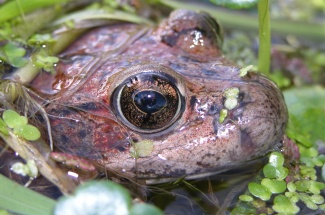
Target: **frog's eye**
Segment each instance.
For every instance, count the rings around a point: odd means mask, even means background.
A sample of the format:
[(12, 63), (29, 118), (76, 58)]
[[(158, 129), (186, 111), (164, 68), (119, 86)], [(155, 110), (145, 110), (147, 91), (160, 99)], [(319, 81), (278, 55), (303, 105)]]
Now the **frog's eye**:
[(112, 98), (114, 107), (118, 115), (122, 120), (122, 122), (132, 129), (142, 133), (152, 133), (161, 131), (172, 125), (180, 116), (184, 98), (181, 95), (175, 83), (176, 82), (174, 78), (167, 74), (155, 71), (151, 72), (140, 73), (132, 76), (123, 81), (114, 92)]

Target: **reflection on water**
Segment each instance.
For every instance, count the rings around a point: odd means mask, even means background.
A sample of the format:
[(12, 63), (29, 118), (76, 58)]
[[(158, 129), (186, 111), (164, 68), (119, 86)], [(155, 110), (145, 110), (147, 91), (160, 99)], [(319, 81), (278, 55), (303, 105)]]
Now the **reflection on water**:
[(172, 182), (148, 188), (151, 192), (148, 197), (149, 202), (163, 209), (165, 214), (182, 215), (190, 214), (193, 215), (200, 215), (207, 214), (220, 215), (227, 214), (228, 208), (234, 205), (238, 200), (238, 196), (242, 194), (246, 190), (248, 181), (249, 182), (258, 175), (260, 170), (267, 160), (268, 159), (263, 158), (253, 162), (246, 166), (202, 179), (197, 180)]

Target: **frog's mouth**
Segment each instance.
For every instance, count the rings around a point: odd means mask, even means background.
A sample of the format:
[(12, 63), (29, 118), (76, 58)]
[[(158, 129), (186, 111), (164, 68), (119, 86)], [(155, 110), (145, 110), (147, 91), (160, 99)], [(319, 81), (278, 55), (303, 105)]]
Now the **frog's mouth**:
[(202, 171), (201, 173), (194, 174), (175, 177), (169, 177), (153, 178), (145, 179), (147, 185), (151, 185), (167, 183), (175, 181), (186, 180), (212, 180), (220, 175), (220, 174), (225, 175), (236, 175), (240, 174), (241, 175), (246, 173), (249, 174), (254, 174), (258, 172), (267, 162), (268, 160), (267, 155), (263, 157), (257, 158), (249, 161), (243, 162), (234, 162), (231, 164), (221, 167), (216, 168), (212, 170), (206, 172)]

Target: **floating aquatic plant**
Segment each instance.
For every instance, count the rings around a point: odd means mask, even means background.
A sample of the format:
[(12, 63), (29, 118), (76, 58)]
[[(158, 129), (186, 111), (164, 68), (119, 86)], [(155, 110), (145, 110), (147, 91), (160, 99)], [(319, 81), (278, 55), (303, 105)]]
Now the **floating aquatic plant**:
[[(28, 124), (28, 120), (25, 116), (21, 116), (16, 112), (12, 110), (5, 110), (2, 115), (3, 120), (9, 128), (13, 129), (14, 133), (18, 135), (18, 136), (27, 140), (31, 141), (39, 139), (41, 135), (40, 132), (35, 126)], [(1, 130), (5, 130), (5, 127), (2, 126), (2, 129), (0, 129)], [(0, 122), (0, 128), (3, 123), (1, 124)]]

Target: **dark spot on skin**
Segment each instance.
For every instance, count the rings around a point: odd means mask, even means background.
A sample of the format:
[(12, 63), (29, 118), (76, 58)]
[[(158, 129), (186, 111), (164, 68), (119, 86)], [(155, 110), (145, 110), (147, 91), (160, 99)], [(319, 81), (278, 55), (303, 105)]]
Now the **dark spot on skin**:
[(182, 56), (181, 55), (180, 60), (189, 63), (187, 62), (200, 63), (200, 61), (199, 60), (192, 58), (194, 57), (186, 56)]
[(170, 177), (178, 177), (186, 174), (186, 170), (184, 169), (176, 169), (170, 172)]
[(205, 168), (209, 168), (210, 166), (211, 165), (204, 164), (201, 162), (197, 162), (196, 164), (201, 167)]
[(204, 68), (201, 70), (204, 75), (208, 76), (212, 76), (216, 77), (221, 76), (217, 73), (216, 72), (215, 70), (205, 69)]
[(190, 106), (192, 111), (194, 110), (194, 108), (196, 101), (197, 101), (196, 96), (191, 96), (190, 102)]
[(218, 104), (213, 103), (209, 108), (208, 111), (208, 115), (214, 115), (219, 112), (217, 105)]
[(64, 109), (53, 109), (51, 110), (51, 114), (56, 115), (60, 116), (58, 117), (63, 117), (68, 116), (72, 114), (73, 114), (75, 113), (71, 110), (67, 108), (62, 108)]
[(98, 107), (96, 103), (94, 102), (87, 102), (89, 103), (85, 103), (75, 106), (77, 109), (80, 109), (84, 111), (93, 111), (98, 109)]
[(219, 118), (218, 120), (219, 116), (219, 115), (215, 117), (214, 118), (212, 122), (214, 131), (214, 135), (215, 133), (217, 136), (218, 130)]
[(241, 130), (241, 147), (242, 147), (244, 152), (247, 154), (249, 154), (254, 151), (255, 145), (249, 133), (244, 130)]
[(86, 130), (82, 130), (78, 132), (78, 136), (81, 138), (85, 138), (87, 135), (87, 131)]
[(124, 142), (119, 141), (121, 142), (115, 145), (117, 146), (114, 146), (114, 148), (121, 152), (123, 152), (129, 149), (130, 143), (126, 142), (122, 141)]
[(60, 139), (62, 142), (66, 143), (70, 140), (69, 139), (66, 135), (62, 134), (63, 135), (59, 135), (61, 136)]
[(169, 67), (176, 71), (184, 71), (188, 68), (183, 64), (181, 66), (180, 64), (176, 64), (172, 62), (169, 62)]

